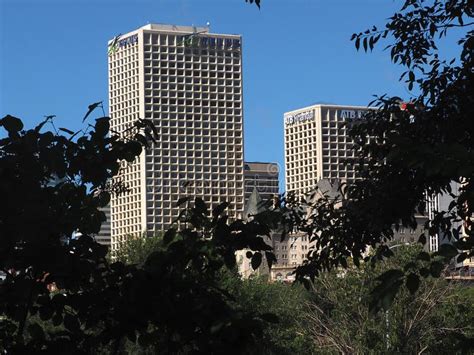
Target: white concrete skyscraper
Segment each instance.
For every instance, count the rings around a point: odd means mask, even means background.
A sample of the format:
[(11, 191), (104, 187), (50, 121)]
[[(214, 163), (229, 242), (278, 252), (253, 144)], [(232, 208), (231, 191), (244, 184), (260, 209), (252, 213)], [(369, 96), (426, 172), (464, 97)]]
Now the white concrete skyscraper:
[(201, 196), (211, 208), (224, 201), (231, 203), (228, 209), (230, 217), (239, 217), (243, 210), (244, 189), (243, 162), (242, 52), (241, 35), (211, 34), (208, 27), (194, 27), (150, 24), (109, 41), (109, 104), (112, 130), (120, 133), (140, 117), (153, 120), (158, 132), (158, 139), (131, 164), (125, 164), (117, 179), (122, 179), (129, 187), (129, 192), (112, 198), (111, 204), (112, 240), (112, 251), (128, 235), (138, 235), (144, 232), (153, 233), (167, 229), (178, 214), (177, 199), (186, 196)]
[(350, 181), (356, 178), (354, 167), (343, 163), (354, 157), (354, 151), (351, 150), (352, 142), (347, 133), (347, 121), (362, 118), (368, 107), (317, 104), (288, 112), (284, 114), (285, 162), (286, 191), (301, 195), (313, 190), (321, 179)]

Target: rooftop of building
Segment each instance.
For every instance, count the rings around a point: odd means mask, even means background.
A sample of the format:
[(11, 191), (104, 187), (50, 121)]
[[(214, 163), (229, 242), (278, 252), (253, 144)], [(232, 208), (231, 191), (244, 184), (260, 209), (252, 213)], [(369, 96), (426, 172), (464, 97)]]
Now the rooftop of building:
[[(244, 170), (247, 171), (262, 171), (274, 173), (278, 173), (279, 171), (279, 167), (277, 163), (273, 162), (249, 162), (245, 161), (244, 164)], [(270, 166), (272, 170), (267, 170)]]
[(210, 29), (210, 26), (186, 26), (167, 24), (151, 23), (153, 24), (148, 24), (144, 26), (140, 27), (140, 29), (167, 32), (174, 32), (195, 33), (209, 33)]
[(344, 109), (365, 110), (370, 109), (372, 108), (367, 106), (349, 105), (344, 105), (325, 103), (319, 102), (314, 104), (295, 109), (290, 111), (285, 112), (285, 114), (297, 113), (311, 109), (318, 108), (329, 108)]
[[(119, 35), (122, 38), (124, 38), (134, 34), (141, 30), (154, 31), (162, 33), (175, 34), (183, 34), (183, 35), (196, 33), (197, 34), (202, 34), (232, 38), (241, 38), (241, 35), (237, 34), (230, 34), (214, 33), (210, 32), (210, 25), (202, 26), (187, 26), (168, 24), (150, 23), (133, 30), (123, 34)], [(114, 41), (115, 37), (112, 39), (108, 42)]]

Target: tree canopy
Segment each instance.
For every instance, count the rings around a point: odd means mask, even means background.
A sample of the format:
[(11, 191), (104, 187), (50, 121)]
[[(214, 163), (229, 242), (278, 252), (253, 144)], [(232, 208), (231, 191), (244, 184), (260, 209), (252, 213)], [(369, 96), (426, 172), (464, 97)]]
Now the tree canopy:
[[(35, 128), (25, 130), (21, 119), (6, 115), (0, 122), (9, 135), (0, 140), (0, 191), (5, 202), (0, 207), (0, 268), (6, 276), (0, 287), (0, 350), (14, 353), (32, 353), (47, 350), (51, 352), (86, 353), (101, 351), (117, 353), (127, 340), (156, 348), (165, 353), (192, 352), (214, 353), (230, 348), (249, 347), (261, 332), (262, 319), (257, 315), (232, 308), (228, 301), (229, 295), (218, 286), (217, 277), (222, 268), (235, 266), (235, 251), (244, 248), (253, 250), (261, 257), (260, 250), (269, 253), (269, 248), (260, 236), (268, 233), (268, 228), (256, 222), (228, 221), (223, 204), (210, 211), (202, 200), (197, 198), (189, 209), (184, 210), (180, 217), (182, 224), (163, 234), (163, 245), (148, 256), (142, 265), (109, 262), (106, 257), (107, 249), (93, 240), (92, 235), (98, 232), (105, 215), (99, 209), (109, 203), (111, 194), (123, 194), (127, 187), (120, 183), (110, 183), (112, 177), (120, 171), (122, 161), (133, 161), (155, 136), (153, 123), (141, 119), (121, 135), (109, 134), (109, 117), (101, 117), (82, 131), (73, 132), (65, 128), (55, 129), (53, 117), (48, 117)], [(101, 104), (90, 105), (84, 120)]]
[[(376, 296), (391, 299), (404, 282), (413, 292), (418, 288), (420, 276), (439, 276), (444, 264), (459, 253), (458, 262), (474, 256), (472, 221), (474, 194), (472, 179), (474, 172), (474, 90), (473, 53), (474, 49), (473, 2), (461, 0), (439, 1), (406, 0), (399, 12), (395, 13), (381, 30), (375, 27), (352, 36), (356, 49), (371, 50), (385, 40), (393, 62), (406, 68), (400, 79), (405, 81), (413, 95), (407, 98), (393, 97), (386, 94), (376, 97), (363, 120), (350, 122), (350, 136), (354, 142), (356, 159), (345, 163), (354, 165), (360, 178), (346, 187), (342, 200), (321, 199), (316, 202), (297, 202), (291, 195), (282, 199), (279, 212), (291, 230), (295, 228), (307, 233), (315, 244), (307, 262), (296, 270), (297, 279), (306, 283), (308, 277), (313, 280), (321, 271), (339, 267), (347, 267), (349, 257), (358, 265), (362, 259), (373, 261), (393, 255), (387, 244), (393, 237), (393, 227), (416, 227), (415, 214), (425, 213), (428, 197), (441, 193), (450, 194), (453, 200), (447, 211), (440, 211), (425, 226), (431, 236), (442, 234), (451, 239), (452, 244), (443, 244), (434, 256), (421, 251), (417, 258), (431, 260), (430, 266), (414, 273), (409, 268), (388, 273), (381, 280), (383, 291)], [(454, 28), (458, 28), (458, 56), (452, 59), (442, 59), (438, 52), (438, 42)], [(450, 185), (452, 181), (461, 183), (459, 195), (452, 193)], [(373, 256), (367, 257), (368, 247), (377, 250)], [(424, 233), (418, 237), (421, 244), (426, 243), (426, 237)], [(462, 224), (454, 228), (455, 222)]]

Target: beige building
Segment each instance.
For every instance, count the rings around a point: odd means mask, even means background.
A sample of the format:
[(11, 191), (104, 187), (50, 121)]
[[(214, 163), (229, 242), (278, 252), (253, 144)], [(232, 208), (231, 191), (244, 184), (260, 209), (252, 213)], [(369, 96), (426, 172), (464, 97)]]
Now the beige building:
[(99, 233), (94, 236), (95, 241), (110, 248), (111, 242), (111, 212), (110, 203), (109, 205), (98, 209), (105, 213), (106, 219), (107, 220), (102, 223)]
[(285, 169), (286, 191), (295, 193), (300, 196), (314, 189), (319, 180), (324, 179), (344, 181), (352, 181), (355, 177), (354, 167), (344, 165), (344, 161), (349, 161), (354, 157), (354, 153), (350, 150), (352, 143), (347, 135), (347, 121), (360, 119), (367, 110), (367, 107), (355, 106), (345, 106), (318, 104), (288, 112), (284, 114), (285, 146)]
[[(310, 247), (309, 237), (295, 233), (285, 236), (282, 241), (282, 235), (281, 231), (273, 231), (270, 236), (262, 236), (266, 244), (271, 245), (277, 261), (269, 270), (267, 261), (264, 255), (260, 267), (255, 270), (252, 268), (251, 261), (246, 255), (249, 250), (239, 250), (236, 255), (239, 272), (243, 278), (266, 275), (271, 281), (294, 281), (294, 275), (291, 274), (297, 266), (302, 264), (307, 257)], [(263, 199), (255, 186), (247, 201), (244, 212), (244, 219), (251, 220), (252, 216), (269, 208)]]
[[(354, 166), (344, 164), (354, 158), (354, 153), (351, 149), (352, 143), (348, 136), (348, 123), (362, 118), (368, 107), (356, 106), (346, 106), (317, 104), (288, 112), (284, 114), (285, 146), (285, 171), (286, 191), (301, 197), (310, 192), (316, 192), (315, 199), (319, 198), (324, 195), (331, 199), (342, 199), (341, 183), (350, 182), (356, 179)], [(278, 238), (274, 238), (273, 245), (278, 262), (271, 270), (271, 280), (292, 281), (295, 277), (291, 274), (295, 268), (303, 263), (314, 243), (309, 241), (307, 234), (295, 232), (283, 241)]]
[(244, 196), (243, 162), (242, 63), (242, 40), (240, 35), (213, 34), (208, 27), (194, 27), (150, 24), (109, 41), (109, 104), (112, 130), (122, 132), (139, 118), (152, 119), (160, 137), (131, 164), (125, 164), (117, 179), (123, 180), (130, 188), (130, 192), (111, 198), (111, 220), (112, 250), (116, 249), (118, 243), (128, 234), (154, 233), (167, 229), (179, 213), (176, 203), (179, 198), (186, 196), (202, 196), (211, 208), (224, 201), (230, 202), (228, 212), (231, 217), (238, 217), (243, 210)]

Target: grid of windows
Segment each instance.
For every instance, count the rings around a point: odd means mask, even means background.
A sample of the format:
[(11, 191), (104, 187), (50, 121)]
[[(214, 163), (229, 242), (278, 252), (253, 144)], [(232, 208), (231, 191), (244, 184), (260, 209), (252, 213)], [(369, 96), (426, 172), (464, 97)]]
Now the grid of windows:
[[(114, 54), (109, 56), (109, 103), (111, 122), (111, 128), (115, 131), (120, 133), (130, 127), (139, 116), (139, 69), (138, 48), (138, 44), (131, 44), (117, 50)], [(116, 196), (111, 199), (111, 225), (112, 249), (115, 250), (117, 242), (122, 242), (127, 235), (141, 233), (141, 216), (140, 212), (141, 202), (140, 195), (141, 191), (140, 180), (140, 158), (138, 158), (132, 163), (122, 162), (120, 174), (113, 180), (121, 181), (129, 188), (129, 192)]]
[(111, 214), (110, 205), (105, 206), (107, 207), (99, 208), (100, 211), (104, 212), (106, 219), (102, 224), (99, 233), (94, 236), (95, 241), (103, 245), (110, 247), (111, 243), (111, 220), (110, 222)]
[(355, 178), (354, 168), (350, 163), (354, 157), (354, 153), (351, 149), (352, 143), (347, 135), (347, 121), (340, 112), (347, 110), (361, 110), (361, 107), (348, 107), (316, 105), (285, 114), (285, 116), (303, 114), (312, 118), (306, 120), (285, 122), (285, 148), (286, 186), (287, 190), (303, 194), (308, 192), (314, 188), (320, 179), (338, 179), (349, 181)]
[(285, 151), (286, 173), (287, 179), (286, 183), (287, 191), (294, 191), (296, 190), (307, 191), (314, 187), (318, 181), (317, 168), (318, 133), (316, 120), (298, 123), (285, 127)]
[(245, 200), (246, 202), (251, 195), (254, 188), (256, 188), (262, 200), (266, 201), (272, 198), (279, 193), (279, 166), (275, 163), (251, 162), (246, 162), (244, 165), (245, 195)]
[(347, 121), (340, 118), (340, 110), (328, 109), (322, 109), (321, 116), (321, 133), (322, 155), (322, 174), (321, 178), (350, 180), (354, 179), (354, 167), (349, 163), (354, 156), (354, 152), (352, 149), (352, 143), (347, 135)]
[[(203, 198), (211, 208), (224, 201), (230, 202), (228, 213), (232, 219), (242, 214), (244, 204), (243, 159), (243, 143), (241, 41), (240, 36), (209, 34), (206, 28), (198, 28), (162, 25), (148, 25), (138, 30), (138, 42), (135, 46), (138, 50), (137, 62), (120, 62), (129, 70), (137, 74), (137, 78), (124, 78), (130, 86), (122, 92), (122, 87), (111, 87), (111, 110), (126, 110), (116, 123), (123, 126), (113, 126), (123, 129), (137, 117), (138, 112), (154, 122), (159, 138), (140, 158), (143, 162), (134, 162), (123, 176), (134, 174), (127, 182), (137, 183), (134, 191), (139, 200), (128, 201), (136, 206), (137, 212), (142, 211), (140, 216), (134, 216), (135, 207), (115, 211), (116, 213), (131, 212), (130, 218), (138, 218), (130, 232), (146, 231), (152, 233), (167, 229), (180, 212), (175, 202), (183, 196), (198, 196)], [(198, 32), (193, 41), (183, 41), (183, 36)], [(130, 106), (122, 106), (126, 100)], [(111, 75), (123, 74), (115, 71)], [(121, 214), (118, 219), (127, 218)], [(112, 56), (122, 53), (122, 49)]]

